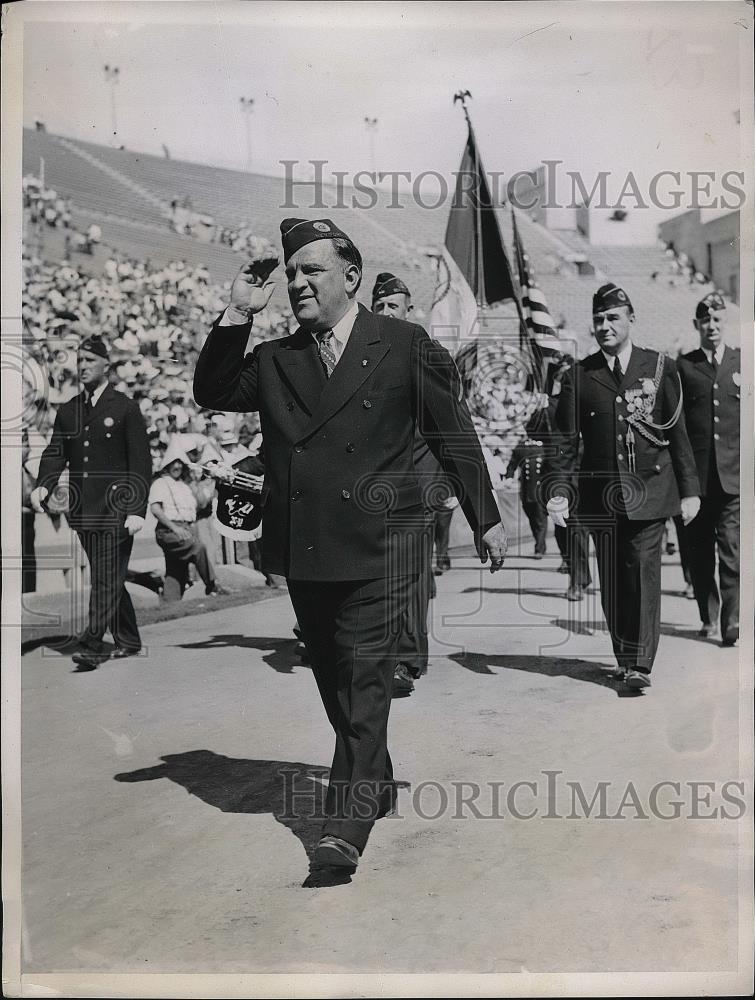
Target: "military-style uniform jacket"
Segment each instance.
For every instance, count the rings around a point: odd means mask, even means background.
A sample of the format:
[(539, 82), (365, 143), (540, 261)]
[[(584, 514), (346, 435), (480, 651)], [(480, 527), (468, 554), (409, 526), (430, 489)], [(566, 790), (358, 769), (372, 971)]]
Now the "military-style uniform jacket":
[[(576, 466), (579, 437), (583, 440), (584, 449), (577, 477), (580, 515), (611, 515), (618, 510), (632, 520), (650, 520), (670, 517), (680, 512), (680, 496), (700, 496), (700, 491), (694, 459), (680, 406), (680, 389), (675, 362), (665, 357), (657, 393), (654, 388), (659, 352), (633, 346), (628, 366), (619, 387), (600, 350), (579, 362), (564, 378), (554, 421), (559, 438), (555, 452), (549, 463), (548, 493), (569, 495), (571, 474)], [(641, 426), (633, 421), (639, 414), (645, 414), (648, 421)], [(677, 415), (676, 423), (664, 430), (653, 429), (672, 422)]]
[(523, 503), (532, 503), (544, 501), (539, 491), (545, 470), (545, 456), (547, 448), (542, 439), (527, 438), (515, 447), (511, 456), (506, 473), (507, 478), (512, 477), (518, 467), (520, 471), (520, 496)]
[(145, 422), (137, 403), (108, 384), (88, 417), (84, 413), (84, 392), (76, 396), (58, 408), (51, 439), (41, 458), (37, 483), (52, 492), (65, 468), (69, 469), (69, 522), (73, 528), (81, 530), (113, 529), (120, 532), (128, 515), (145, 516), (152, 473), (151, 457)]
[(386, 577), (398, 572), (416, 572), (410, 550), (420, 550), (416, 540), (406, 538), (422, 531), (423, 492), (413, 461), (415, 425), (451, 479), (480, 549), (482, 533), (501, 521), (481, 451), (466, 405), (459, 401), (456, 371), (449, 353), (433, 342), (420, 326), (372, 314), (361, 305), (347, 345), (329, 380), (325, 376), (312, 333), (300, 329), (289, 337), (261, 343), (244, 357), (251, 325), (213, 327), (199, 358), (194, 379), (194, 396), (199, 405), (227, 411), (259, 411), (265, 447), (265, 473), (262, 547), (264, 571), (302, 580), (332, 581)]
[(724, 493), (739, 495), (741, 352), (726, 346), (717, 371), (710, 363), (701, 347), (683, 356), (677, 361), (684, 394), (684, 409), (688, 433), (694, 454), (703, 495), (706, 493), (712, 468), (716, 470)]

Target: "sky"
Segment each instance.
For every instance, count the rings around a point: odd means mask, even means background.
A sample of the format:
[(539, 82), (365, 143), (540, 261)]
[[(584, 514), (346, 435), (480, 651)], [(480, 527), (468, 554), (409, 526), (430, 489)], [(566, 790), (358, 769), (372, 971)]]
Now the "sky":
[(130, 149), (162, 155), (163, 143), (175, 158), (244, 169), (247, 159), (245, 124), (239, 105), (240, 96), (252, 98), (252, 170), (278, 176), (282, 159), (325, 159), (335, 169), (351, 173), (373, 167), (365, 116), (378, 118), (374, 155), (378, 170), (449, 173), (458, 167), (465, 138), (464, 118), (451, 99), (458, 88), (471, 90), (470, 109), (486, 168), (510, 174), (552, 158), (583, 174), (589, 189), (598, 170), (610, 170), (618, 187), (630, 169), (644, 184), (656, 171), (741, 170), (741, 132), (735, 116), (740, 104), (740, 37), (752, 44), (752, 8), (740, 2), (446, 3), (277, 3), (25, 3), (23, 123), (43, 119), (49, 131), (101, 143), (111, 142), (110, 93), (102, 72), (105, 63), (120, 67), (115, 93), (119, 140)]

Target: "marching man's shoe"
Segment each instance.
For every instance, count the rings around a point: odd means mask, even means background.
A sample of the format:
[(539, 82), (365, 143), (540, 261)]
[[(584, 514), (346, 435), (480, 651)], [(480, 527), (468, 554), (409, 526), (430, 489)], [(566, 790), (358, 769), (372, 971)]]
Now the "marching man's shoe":
[(407, 665), (403, 663), (398, 663), (395, 669), (393, 679), (393, 695), (411, 693), (414, 689), (414, 680)]
[(141, 650), (141, 647), (125, 647), (117, 646), (111, 653), (109, 658), (115, 660), (138, 656)]
[(715, 639), (719, 639), (719, 630), (717, 625), (710, 623), (703, 623), (697, 635), (702, 638)]
[(72, 660), (79, 668), (79, 672), (91, 671), (95, 670), (101, 663), (105, 662), (109, 659), (111, 654), (108, 652), (99, 652), (89, 649), (82, 649), (73, 655)]
[(739, 635), (739, 627), (735, 626), (727, 629), (722, 640), (722, 646), (727, 647), (732, 647), (738, 645)]
[(567, 600), (575, 602), (583, 601), (586, 587), (574, 586), (570, 586), (565, 595)]
[(628, 670), (626, 673), (625, 681), (628, 687), (633, 689), (640, 690), (651, 686), (651, 681), (649, 675), (636, 670)]
[(351, 871), (356, 870), (359, 860), (359, 853), (358, 849), (346, 841), (330, 835), (326, 835), (321, 838), (315, 851), (314, 858), (315, 864), (330, 867), (347, 869)]

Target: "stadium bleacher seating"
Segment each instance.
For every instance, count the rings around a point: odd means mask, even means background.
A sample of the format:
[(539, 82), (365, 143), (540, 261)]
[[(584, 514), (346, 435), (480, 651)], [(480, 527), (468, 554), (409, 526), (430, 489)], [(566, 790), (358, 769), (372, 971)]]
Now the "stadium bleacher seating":
[[(103, 229), (103, 244), (90, 259), (76, 262), (94, 270), (102, 267), (111, 246), (126, 255), (159, 263), (177, 259), (206, 264), (214, 280), (229, 281), (243, 258), (226, 246), (205, 243), (173, 232), (163, 209), (174, 199), (190, 198), (193, 211), (211, 215), (217, 223), (230, 227), (245, 226), (277, 245), (281, 218), (292, 215), (307, 217), (328, 216), (350, 234), (364, 255), (365, 271), (360, 298), (367, 303), (377, 271), (390, 269), (406, 277), (421, 317), (429, 314), (435, 282), (433, 267), (420, 248), (442, 245), (447, 218), (447, 208), (425, 209), (403, 197), (401, 210), (387, 208), (387, 198), (373, 210), (338, 207), (316, 210), (287, 208), (284, 179), (179, 161), (76, 141), (24, 129), (23, 172), (39, 175), (41, 157), (44, 161), (45, 183), (73, 202), (73, 219), (82, 227), (96, 220)], [(692, 347), (696, 341), (691, 321), (696, 301), (707, 289), (668, 281), (668, 261), (660, 247), (601, 247), (590, 244), (576, 232), (550, 232), (518, 211), (518, 228), (552, 313), (579, 342), (583, 351), (590, 348), (591, 295), (600, 282), (611, 279), (625, 287), (637, 311), (636, 342), (668, 350), (676, 346)], [(40, 232), (45, 256), (63, 255), (63, 237), (57, 229)], [(584, 255), (594, 267), (594, 274), (578, 274), (573, 255)], [(499, 210), (506, 245), (511, 246), (511, 222), (509, 210)], [(286, 303), (285, 284), (279, 279), (273, 303)], [(731, 340), (738, 338), (738, 309), (732, 308)], [(335, 191), (325, 194), (326, 204), (335, 205)]]

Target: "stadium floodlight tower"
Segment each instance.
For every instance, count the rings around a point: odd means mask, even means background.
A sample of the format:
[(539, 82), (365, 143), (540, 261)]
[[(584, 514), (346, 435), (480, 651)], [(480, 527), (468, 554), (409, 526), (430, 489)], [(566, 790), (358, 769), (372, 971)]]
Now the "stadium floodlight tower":
[(239, 101), (242, 114), (245, 121), (246, 130), (247, 170), (251, 171), (252, 161), (251, 119), (255, 102), (253, 98), (247, 98), (242, 96)]
[(110, 93), (111, 115), (111, 121), (112, 133), (111, 144), (116, 145), (117, 129), (116, 100), (115, 93), (115, 89), (120, 77), (120, 68), (106, 63), (103, 68), (105, 80), (109, 87)]
[(369, 139), (370, 159), (370, 166), (373, 176), (376, 172), (375, 137), (378, 127), (378, 118), (365, 116), (364, 121), (367, 131)]

